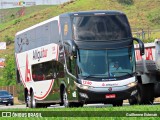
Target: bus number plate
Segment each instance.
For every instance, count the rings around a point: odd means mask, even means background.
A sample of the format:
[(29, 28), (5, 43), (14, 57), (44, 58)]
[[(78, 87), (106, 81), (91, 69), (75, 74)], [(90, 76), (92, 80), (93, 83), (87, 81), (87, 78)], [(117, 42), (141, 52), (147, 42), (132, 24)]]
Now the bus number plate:
[(107, 94), (106, 93), (105, 98), (116, 98), (116, 95), (114, 94)]

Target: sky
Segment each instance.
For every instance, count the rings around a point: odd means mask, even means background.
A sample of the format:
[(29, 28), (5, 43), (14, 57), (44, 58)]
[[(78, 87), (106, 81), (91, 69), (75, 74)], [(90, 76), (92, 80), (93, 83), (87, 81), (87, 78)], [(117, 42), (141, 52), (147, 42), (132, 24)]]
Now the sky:
[(36, 2), (36, 5), (52, 5), (61, 4), (65, 2), (69, 1), (71, 0), (0, 0), (0, 9), (10, 8), (17, 7), (21, 7), (17, 5), (13, 5), (12, 2), (15, 3), (17, 3), (21, 1), (28, 3), (26, 2)]

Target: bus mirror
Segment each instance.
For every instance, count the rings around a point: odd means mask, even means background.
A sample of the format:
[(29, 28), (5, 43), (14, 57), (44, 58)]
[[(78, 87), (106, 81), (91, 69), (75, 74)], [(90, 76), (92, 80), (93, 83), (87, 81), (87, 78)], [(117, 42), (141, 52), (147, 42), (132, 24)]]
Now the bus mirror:
[(141, 40), (137, 38), (133, 38), (133, 40), (137, 41), (139, 45), (140, 53), (141, 56), (144, 55), (144, 44)]
[(75, 45), (73, 45), (72, 48), (72, 52), (73, 56), (75, 56), (76, 58), (77, 50), (77, 49)]
[(77, 46), (76, 45), (73, 41), (69, 40), (65, 43), (68, 45), (69, 49), (68, 49), (70, 54), (76, 57), (77, 50)]

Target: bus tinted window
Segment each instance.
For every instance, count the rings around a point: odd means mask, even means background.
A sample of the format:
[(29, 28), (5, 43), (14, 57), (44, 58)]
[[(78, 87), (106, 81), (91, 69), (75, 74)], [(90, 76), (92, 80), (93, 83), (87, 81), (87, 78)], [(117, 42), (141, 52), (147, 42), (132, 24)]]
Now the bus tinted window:
[(32, 65), (32, 77), (34, 81), (48, 80), (57, 78), (58, 77), (64, 77), (63, 65), (57, 61), (50, 61), (46, 62), (38, 64)]
[(104, 16), (82, 16), (74, 17), (73, 21), (73, 25), (74, 39), (77, 40), (119, 40), (132, 37), (131, 36), (131, 33), (129, 25), (127, 19), (125, 15), (108, 15)]

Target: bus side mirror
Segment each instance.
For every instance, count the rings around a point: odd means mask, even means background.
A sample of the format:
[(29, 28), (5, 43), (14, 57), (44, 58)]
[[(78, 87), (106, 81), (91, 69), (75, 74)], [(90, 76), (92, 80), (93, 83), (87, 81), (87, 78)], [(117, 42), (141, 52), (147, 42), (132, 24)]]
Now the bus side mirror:
[(139, 45), (140, 53), (141, 56), (144, 55), (144, 44), (141, 40), (137, 38), (133, 38), (133, 40), (137, 41)]
[(68, 42), (64, 42), (68, 45), (69, 49), (68, 47), (68, 52), (72, 55), (76, 57), (77, 55), (77, 47), (75, 43), (70, 40), (66, 41)]

